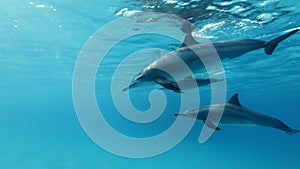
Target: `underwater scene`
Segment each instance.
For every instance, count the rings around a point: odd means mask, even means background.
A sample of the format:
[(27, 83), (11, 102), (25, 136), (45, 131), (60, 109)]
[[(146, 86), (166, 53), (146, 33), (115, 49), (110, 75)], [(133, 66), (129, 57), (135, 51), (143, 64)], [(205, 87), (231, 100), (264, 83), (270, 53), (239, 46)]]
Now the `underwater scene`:
[(194, 168), (205, 169), (262, 169), (266, 168), (279, 169), (285, 168), (296, 169), (300, 168), (300, 114), (299, 110), (300, 98), (300, 4), (294, 0), (142, 0), (88, 0), (82, 1), (60, 0), (2, 0), (0, 11), (0, 58), (0, 169), (120, 169), (151, 169), (155, 168), (168, 169)]

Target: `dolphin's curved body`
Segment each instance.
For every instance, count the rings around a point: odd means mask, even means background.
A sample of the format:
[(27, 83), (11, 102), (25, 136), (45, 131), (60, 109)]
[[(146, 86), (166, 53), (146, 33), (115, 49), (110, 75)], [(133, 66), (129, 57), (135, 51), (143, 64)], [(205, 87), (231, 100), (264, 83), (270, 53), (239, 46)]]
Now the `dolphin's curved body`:
[[(246, 39), (226, 41), (210, 43), (199, 43), (192, 37), (191, 32), (187, 32), (184, 42), (180, 48), (161, 57), (152, 63), (137, 75), (129, 86), (123, 89), (123, 92), (131, 88), (136, 87), (142, 84), (153, 82), (159, 84), (165, 88), (177, 92), (181, 92), (178, 86), (171, 76), (162, 70), (170, 70), (172, 73), (172, 75), (177, 77), (177, 79), (184, 79), (191, 76), (191, 72), (183, 69), (181, 65), (183, 61), (190, 69), (194, 73), (200, 73), (204, 71), (204, 66), (198, 56), (209, 58), (212, 54), (213, 48), (217, 53), (221, 60), (235, 58), (240, 56), (250, 51), (262, 48), (264, 48), (266, 54), (271, 55), (279, 43), (284, 40), (298, 31), (298, 29), (294, 30), (270, 41), (257, 40), (251, 39)], [(211, 79), (194, 79), (197, 81), (208, 81)], [(198, 86), (209, 84), (210, 83), (199, 83)], [(175, 55), (182, 60), (180, 61), (174, 58)]]
[[(224, 108), (223, 114), (221, 115), (221, 119), (218, 124), (229, 125), (252, 125), (270, 127), (278, 129), (286, 132), (292, 134), (300, 132), (300, 130), (293, 129), (288, 126), (280, 120), (254, 111), (245, 107), (241, 105), (238, 98), (238, 94), (234, 94), (227, 103), (223, 104), (215, 104), (203, 107), (203, 108), (188, 110), (181, 114), (175, 114), (175, 116), (182, 116), (191, 118), (195, 118), (204, 122), (206, 126), (216, 130), (221, 130), (218, 126), (217, 121), (214, 120), (214, 115), (219, 117), (221, 112), (222, 108)], [(212, 112), (211, 120), (206, 120), (210, 109), (211, 114)]]

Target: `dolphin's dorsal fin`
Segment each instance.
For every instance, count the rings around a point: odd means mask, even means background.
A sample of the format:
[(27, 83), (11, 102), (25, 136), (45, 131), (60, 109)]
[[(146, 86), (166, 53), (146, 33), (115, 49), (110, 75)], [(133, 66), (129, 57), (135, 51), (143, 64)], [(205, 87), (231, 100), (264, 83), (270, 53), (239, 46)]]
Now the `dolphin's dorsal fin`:
[(182, 47), (186, 47), (188, 45), (193, 45), (198, 44), (200, 43), (196, 41), (191, 34), (191, 33), (187, 34), (186, 35), (184, 41), (180, 46), (180, 49)]
[(238, 106), (242, 106), (239, 101), (238, 97), (238, 93), (235, 94), (229, 99), (228, 103)]
[(179, 48), (184, 47), (188, 45), (191, 45), (198, 44), (198, 43), (193, 37), (191, 33), (192, 33), (193, 29), (195, 29), (195, 25), (194, 27), (191, 23), (188, 22), (184, 22), (186, 23), (183, 23), (183, 25), (181, 29), (186, 35), (184, 40), (183, 43), (179, 46), (181, 47)]
[(218, 127), (211, 122), (212, 121), (207, 120), (206, 122), (205, 120), (205, 125), (210, 128), (216, 130), (220, 130), (222, 129)]

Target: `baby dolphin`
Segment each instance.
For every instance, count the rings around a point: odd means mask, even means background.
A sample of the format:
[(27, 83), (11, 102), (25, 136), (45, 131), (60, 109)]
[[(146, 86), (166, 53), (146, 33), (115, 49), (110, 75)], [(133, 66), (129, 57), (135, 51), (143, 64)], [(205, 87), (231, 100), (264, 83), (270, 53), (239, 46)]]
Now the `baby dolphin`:
[[(200, 43), (195, 40), (191, 35), (192, 29), (187, 28), (183, 27), (182, 29), (186, 34), (185, 40), (182, 45), (178, 49), (163, 56), (159, 58), (148, 66), (144, 70), (137, 74), (129, 86), (123, 89), (123, 91), (148, 83), (156, 83), (167, 89), (171, 90), (175, 92), (181, 92), (178, 86), (172, 77), (167, 73), (162, 70), (172, 70), (172, 75), (178, 79), (182, 79), (183, 80), (190, 76), (191, 76), (191, 72), (182, 70), (180, 65), (182, 61), (189, 67), (193, 74), (198, 73), (204, 72), (205, 69), (203, 64), (199, 58), (199, 56), (209, 58), (212, 54), (211, 50), (215, 50), (219, 56), (221, 60), (228, 59), (233, 59), (253, 50), (264, 48), (264, 50), (267, 55), (271, 55), (279, 43), (297, 32), (300, 29), (296, 29), (289, 32), (272, 40), (268, 41), (249, 39), (234, 40), (209, 43)], [(203, 81), (208, 81), (211, 79), (195, 79), (196, 82)], [(197, 83), (198, 86), (206, 85), (208, 83)], [(175, 59), (178, 57), (180, 59)]]
[[(177, 82), (174, 82), (171, 84), (179, 88), (178, 85), (179, 84), (183, 84), (185, 85), (181, 86), (181, 90), (186, 90), (194, 88), (194, 84), (196, 81), (196, 85), (199, 87), (200, 86), (204, 86), (212, 83), (216, 83), (225, 80), (223, 79), (212, 79), (214, 78), (208, 79), (198, 79), (200, 78), (194, 79), (193, 77), (189, 76), (182, 80), (180, 80), (176, 83)], [(160, 88), (163, 89), (167, 89), (165, 88)]]
[[(175, 116), (182, 116), (191, 118), (195, 118), (204, 122), (207, 127), (217, 130), (221, 130), (213, 119), (214, 119), (214, 115), (220, 115), (221, 111), (223, 106), (225, 108), (220, 121), (219, 124), (230, 125), (252, 125), (259, 126), (270, 127), (285, 131), (289, 134), (292, 134), (300, 132), (300, 130), (293, 129), (288, 126), (280, 120), (260, 113), (256, 112), (241, 105), (238, 98), (238, 94), (234, 94), (227, 103), (223, 104), (215, 104), (203, 107), (203, 108), (188, 110), (181, 114), (175, 114)], [(213, 115), (210, 121), (206, 121), (208, 115), (209, 109)]]

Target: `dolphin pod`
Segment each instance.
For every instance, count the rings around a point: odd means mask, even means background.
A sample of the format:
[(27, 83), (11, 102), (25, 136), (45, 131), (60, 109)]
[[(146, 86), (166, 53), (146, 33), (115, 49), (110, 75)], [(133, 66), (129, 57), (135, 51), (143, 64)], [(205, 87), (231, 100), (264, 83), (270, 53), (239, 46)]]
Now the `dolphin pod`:
[[(184, 90), (194, 87), (195, 82), (198, 87), (221, 81), (224, 79), (208, 79), (192, 78), (191, 73), (200, 73), (205, 71), (205, 66), (198, 57), (210, 57), (212, 48), (216, 51), (221, 60), (236, 58), (253, 50), (264, 48), (264, 54), (271, 55), (279, 43), (299, 31), (299, 29), (295, 29), (287, 33), (269, 41), (250, 39), (245, 39), (225, 41), (209, 43), (199, 43), (193, 38), (191, 33), (192, 31), (191, 27), (183, 27), (182, 29), (186, 34), (184, 41), (178, 49), (159, 58), (152, 63), (143, 70), (137, 74), (129, 85), (122, 90), (125, 91), (140, 86), (148, 84), (159, 84), (165, 89), (180, 93)], [(276, 118), (256, 112), (240, 104), (238, 97), (238, 94), (234, 94), (227, 103), (221, 104), (215, 104), (189, 110), (179, 114), (175, 114), (175, 116), (182, 116), (196, 119), (204, 122), (206, 126), (215, 130), (221, 130), (217, 125), (251, 125), (269, 127), (284, 131), (289, 134), (299, 133), (300, 130), (294, 129), (290, 127), (280, 120)], [(183, 62), (188, 66), (190, 70), (181, 69), (179, 64)], [(186, 88), (180, 88), (178, 84), (184, 83)], [(169, 74), (163, 70), (172, 70), (172, 75)], [(212, 118), (207, 119), (209, 112), (212, 112)], [(172, 76), (174, 76), (175, 76), (177, 81), (176, 82)], [(181, 60), (175, 59), (175, 56)], [(221, 117), (220, 122), (218, 117)]]
[[(238, 94), (234, 94), (227, 103), (223, 104), (215, 104), (203, 107), (198, 109), (194, 109), (188, 110), (181, 114), (175, 114), (175, 116), (182, 116), (191, 118), (195, 118), (198, 120), (203, 121), (206, 126), (213, 129), (218, 130), (222, 130), (218, 126), (217, 121), (214, 120), (214, 116), (212, 116), (211, 120), (206, 120), (208, 115), (209, 111), (212, 111), (213, 115), (218, 115), (218, 113), (223, 113), (219, 124), (226, 125), (251, 125), (269, 127), (278, 129), (287, 132), (288, 134), (292, 134), (300, 132), (300, 130), (294, 129), (291, 128), (280, 120), (276, 118), (265, 115), (252, 110), (240, 104), (238, 97)], [(223, 112), (220, 111), (224, 108)]]
[[(175, 92), (182, 92), (173, 78), (167, 73), (162, 70), (172, 70), (172, 75), (184, 82), (191, 78), (191, 72), (183, 70), (180, 65), (182, 61), (191, 69), (192, 73), (200, 73), (204, 71), (204, 66), (200, 59), (198, 55), (201, 55), (201, 57), (210, 57), (212, 48), (214, 48), (218, 55), (221, 60), (235, 58), (240, 56), (246, 53), (257, 49), (264, 48), (264, 50), (267, 55), (271, 55), (278, 44), (295, 33), (300, 29), (296, 29), (269, 41), (258, 40), (252, 39), (246, 39), (225, 41), (209, 43), (200, 43), (195, 40), (191, 35), (191, 31), (182, 30), (187, 34), (184, 41), (180, 48), (161, 57), (152, 63), (142, 71), (136, 75), (131, 84), (123, 89), (124, 92), (132, 88), (147, 84), (160, 84), (163, 88), (171, 90)], [(197, 82), (197, 86), (201, 86), (220, 81), (216, 79), (193, 79)], [(180, 57), (181, 61), (174, 59), (174, 56)], [(193, 51), (197, 51), (196, 53)]]

